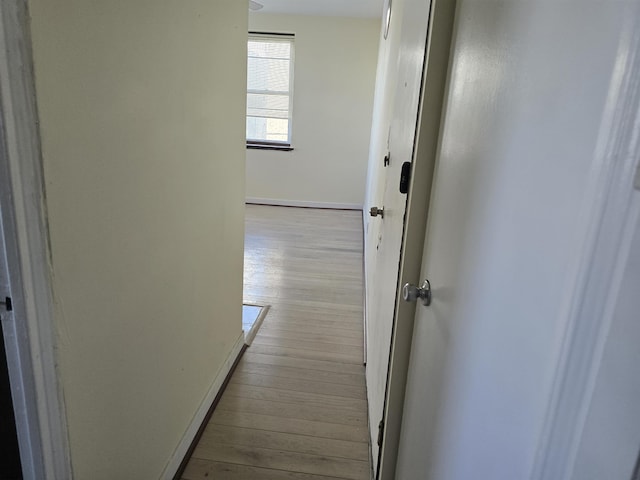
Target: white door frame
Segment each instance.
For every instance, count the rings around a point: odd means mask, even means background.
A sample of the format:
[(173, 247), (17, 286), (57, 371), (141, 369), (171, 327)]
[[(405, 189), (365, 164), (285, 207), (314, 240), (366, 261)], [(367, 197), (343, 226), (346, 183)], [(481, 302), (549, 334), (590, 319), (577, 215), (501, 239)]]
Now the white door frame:
[(13, 310), (3, 321), (12, 394), (24, 479), (72, 479), (65, 414), (56, 366), (54, 315), (50, 274), (50, 262), (42, 160), (40, 146), (27, 0), (3, 0), (0, 4), (0, 98), (1, 104), (0, 125), (0, 200), (6, 261), (11, 287)]
[(640, 194), (638, 186), (634, 189), (634, 179), (640, 179), (640, 38), (640, 20), (632, 14), (620, 36), (619, 52), (611, 81), (608, 100), (602, 116), (597, 156), (602, 160), (598, 171), (592, 172), (587, 198), (590, 203), (587, 216), (581, 219), (581, 231), (588, 232), (580, 251), (580, 260), (574, 269), (572, 283), (567, 291), (572, 292), (565, 305), (563, 347), (554, 377), (554, 385), (530, 480), (554, 480), (571, 478), (605, 345), (612, 319), (636, 223), (640, 220)]
[(449, 67), (449, 58), (455, 14), (456, 0), (431, 0), (431, 9), (428, 23), (426, 55), (424, 61), (420, 101), (413, 154), (409, 194), (407, 203), (396, 295), (383, 418), (384, 426), (376, 473), (379, 480), (391, 480), (395, 478), (395, 473), (411, 347), (416, 304), (404, 302), (401, 297), (402, 286), (406, 283), (421, 284), (420, 273), (422, 255), (439, 137), (442, 112), (446, 95), (446, 85)]

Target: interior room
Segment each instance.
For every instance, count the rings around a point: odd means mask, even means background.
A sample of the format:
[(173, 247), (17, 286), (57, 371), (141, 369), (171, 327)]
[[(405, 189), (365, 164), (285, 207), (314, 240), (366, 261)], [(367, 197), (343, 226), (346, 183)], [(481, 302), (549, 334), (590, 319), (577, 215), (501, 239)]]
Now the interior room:
[(640, 2), (409, 0), (8, 0), (0, 2), (0, 358), (0, 478), (10, 480), (469, 480), (637, 480), (640, 469), (639, 285), (640, 279)]

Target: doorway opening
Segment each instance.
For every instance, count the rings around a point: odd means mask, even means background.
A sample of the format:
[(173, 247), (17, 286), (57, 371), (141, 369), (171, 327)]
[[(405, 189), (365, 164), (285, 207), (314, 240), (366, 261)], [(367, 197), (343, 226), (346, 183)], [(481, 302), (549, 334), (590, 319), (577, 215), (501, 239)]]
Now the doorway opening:
[(11, 390), (4, 339), (0, 336), (0, 416), (2, 420), (0, 423), (0, 449), (3, 453), (0, 457), (0, 478), (7, 480), (18, 480), (22, 479), (22, 471), (18, 441), (13, 403), (11, 396)]

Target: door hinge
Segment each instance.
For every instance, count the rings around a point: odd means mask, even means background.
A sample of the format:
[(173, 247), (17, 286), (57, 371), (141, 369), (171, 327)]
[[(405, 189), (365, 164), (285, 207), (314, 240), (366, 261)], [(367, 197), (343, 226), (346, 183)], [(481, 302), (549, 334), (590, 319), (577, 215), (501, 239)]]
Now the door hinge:
[(384, 430), (384, 420), (379, 421), (378, 432), (377, 443), (378, 447), (382, 447)]
[(4, 301), (0, 301), (0, 305), (2, 305), (4, 306), (6, 311), (11, 311), (13, 310), (12, 305), (12, 299), (9, 297), (5, 297)]

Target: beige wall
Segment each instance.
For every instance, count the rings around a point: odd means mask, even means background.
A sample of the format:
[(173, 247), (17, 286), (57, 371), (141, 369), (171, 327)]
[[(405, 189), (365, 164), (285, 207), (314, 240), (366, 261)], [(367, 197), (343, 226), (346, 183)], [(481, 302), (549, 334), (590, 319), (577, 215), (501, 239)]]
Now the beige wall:
[(285, 33), (295, 33), (295, 60), (292, 142), (293, 152), (254, 150), (247, 150), (247, 197), (303, 202), (334, 203), (361, 206), (364, 200), (376, 70), (380, 20), (336, 17), (278, 15), (274, 14), (250, 14), (250, 30)]
[(244, 175), (244, 146), (247, 3), (234, 0), (156, 2), (151, 0), (116, 0), (97, 2), (74, 0), (31, 0), (32, 32), (50, 228), (59, 366), (67, 413), (74, 478), (79, 480), (159, 478), (241, 332)]

